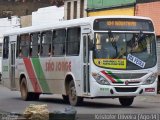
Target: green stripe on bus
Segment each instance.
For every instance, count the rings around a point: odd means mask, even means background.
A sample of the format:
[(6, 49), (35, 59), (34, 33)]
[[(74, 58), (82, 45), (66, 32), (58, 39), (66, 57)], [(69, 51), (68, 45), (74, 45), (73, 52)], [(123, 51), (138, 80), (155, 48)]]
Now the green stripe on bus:
[(35, 71), (40, 84), (42, 89), (44, 93), (50, 93), (50, 90), (47, 82), (45, 76), (41, 65), (40, 62), (39, 58), (32, 58), (32, 61), (34, 68)]
[(123, 84), (123, 81), (121, 80), (115, 75), (110, 71), (107, 71), (107, 73), (113, 77), (115, 79), (116, 79), (117, 82), (122, 82)]

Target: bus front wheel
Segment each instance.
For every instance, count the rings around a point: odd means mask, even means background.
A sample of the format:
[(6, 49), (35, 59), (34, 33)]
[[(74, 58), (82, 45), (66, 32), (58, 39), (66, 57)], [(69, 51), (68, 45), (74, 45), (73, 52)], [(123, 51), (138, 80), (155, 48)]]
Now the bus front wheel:
[(69, 89), (68, 93), (69, 91), (68, 95), (69, 99), (69, 103), (73, 106), (79, 105), (83, 102), (83, 98), (78, 96), (77, 96), (76, 92), (76, 88), (73, 80), (71, 80), (69, 84)]
[(133, 101), (134, 101), (134, 97), (129, 97), (131, 98), (119, 98), (119, 101), (121, 105), (127, 107), (131, 105), (132, 105)]

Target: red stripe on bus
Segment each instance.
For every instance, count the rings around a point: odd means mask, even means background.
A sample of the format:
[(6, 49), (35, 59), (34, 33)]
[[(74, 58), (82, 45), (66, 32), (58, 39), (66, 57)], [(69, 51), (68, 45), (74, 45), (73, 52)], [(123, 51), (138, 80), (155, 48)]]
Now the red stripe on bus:
[(23, 58), (24, 63), (28, 74), (29, 78), (31, 81), (34, 91), (35, 92), (41, 92), (41, 88), (40, 87), (37, 79), (33, 69), (32, 64), (30, 60), (31, 59), (25, 58)]
[(112, 81), (112, 83), (116, 82), (113, 78), (104, 71), (101, 71), (101, 73), (103, 73), (108, 79)]

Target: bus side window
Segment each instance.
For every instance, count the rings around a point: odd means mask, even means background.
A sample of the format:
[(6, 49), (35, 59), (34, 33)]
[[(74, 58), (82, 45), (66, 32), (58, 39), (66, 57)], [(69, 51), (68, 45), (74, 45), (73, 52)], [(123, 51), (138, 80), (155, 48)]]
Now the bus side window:
[(52, 35), (52, 31), (46, 31), (42, 33), (41, 36), (41, 55), (42, 57), (46, 57), (51, 56), (51, 49)]
[(3, 59), (8, 59), (9, 47), (9, 37), (7, 36), (8, 37), (4, 37), (3, 48)]
[(32, 33), (31, 36), (30, 51), (30, 56), (33, 57), (38, 57), (39, 56), (40, 48), (40, 41), (39, 34), (41, 33)]
[(74, 56), (79, 55), (80, 47), (80, 36), (81, 38), (80, 34), (81, 36), (81, 31), (80, 27), (75, 27), (73, 28), (68, 28), (67, 33), (67, 44), (66, 48), (67, 48), (66, 54), (69, 55), (76, 55)]
[(28, 34), (22, 34), (24, 35), (20, 35), (20, 50), (19, 57), (23, 57), (21, 58), (25, 57), (28, 57), (29, 53), (29, 49), (30, 39), (30, 35)]
[(53, 36), (52, 49), (53, 50), (52, 55), (57, 56), (61, 56), (65, 54), (65, 45), (66, 31), (65, 29), (58, 29), (60, 30), (56, 30), (53, 32)]

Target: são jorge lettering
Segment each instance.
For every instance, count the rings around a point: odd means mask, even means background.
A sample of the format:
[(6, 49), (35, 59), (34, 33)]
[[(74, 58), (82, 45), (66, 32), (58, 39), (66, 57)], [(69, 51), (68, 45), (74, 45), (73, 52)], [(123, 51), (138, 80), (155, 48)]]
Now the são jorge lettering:
[(55, 62), (51, 61), (47, 61), (45, 64), (45, 69), (46, 67), (45, 71), (47, 72), (58, 71), (71, 71), (71, 61), (59, 61)]

